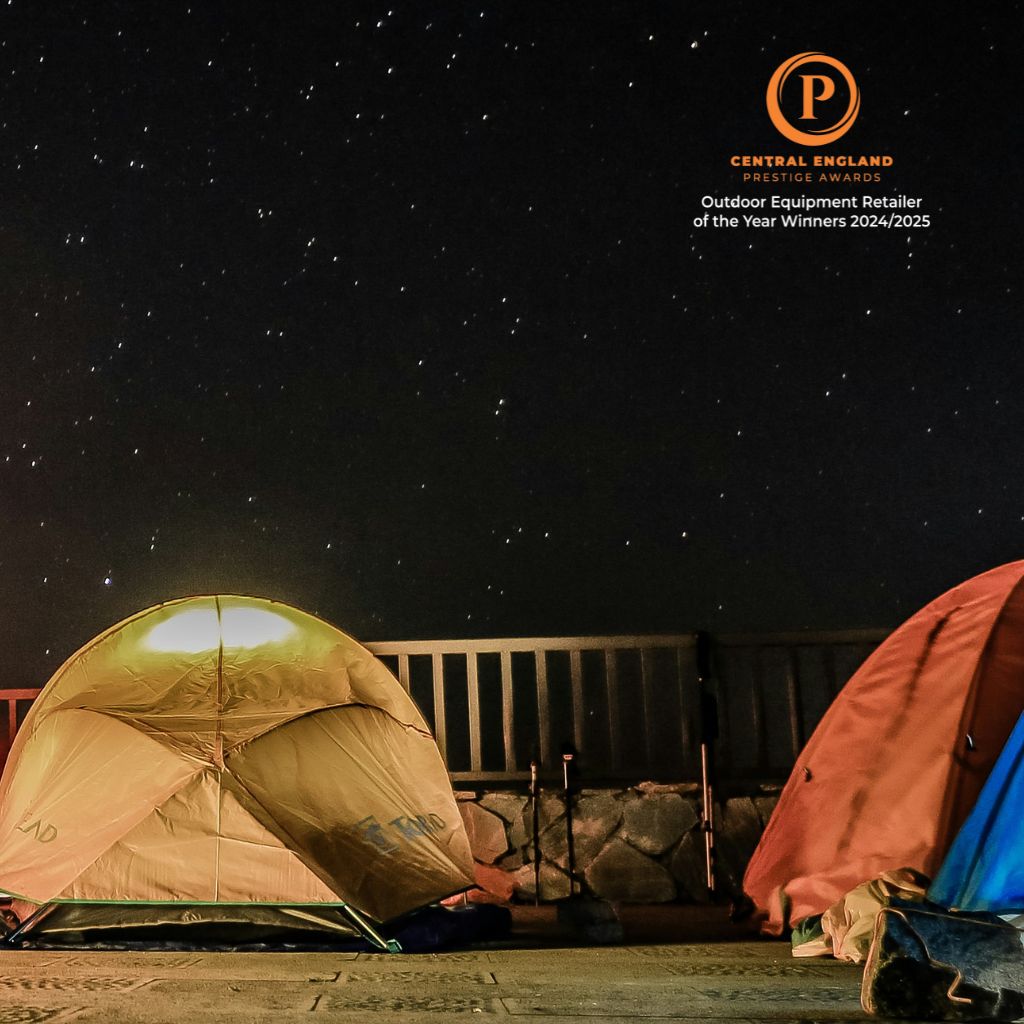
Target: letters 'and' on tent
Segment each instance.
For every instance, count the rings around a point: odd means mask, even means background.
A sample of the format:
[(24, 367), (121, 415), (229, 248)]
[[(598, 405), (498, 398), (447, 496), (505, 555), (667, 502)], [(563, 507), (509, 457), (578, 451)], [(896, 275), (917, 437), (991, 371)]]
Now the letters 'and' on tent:
[(0, 888), (14, 896), (13, 913), (23, 923), (45, 906), (50, 916), (38, 928), (82, 928), (207, 920), (265, 923), (277, 917), (350, 932), (351, 920), (384, 922), (473, 885), (472, 855), (445, 768), (428, 726), (408, 694), (383, 664), (347, 635), (311, 615), (268, 600), (227, 596), (190, 598), (149, 609), (112, 628), (70, 658), (36, 698), (15, 740), (0, 785)]
[(937, 880), (928, 894), (932, 900), (960, 909), (1024, 910), (1024, 815), (1024, 724), (1014, 728), (1024, 709), (1024, 562), (1014, 562), (989, 571), (954, 588), (919, 611), (882, 644), (847, 683), (802, 752), (747, 871), (743, 888), (767, 917), (765, 929), (778, 935), (786, 926), (821, 913), (856, 886), (891, 869), (911, 868)]

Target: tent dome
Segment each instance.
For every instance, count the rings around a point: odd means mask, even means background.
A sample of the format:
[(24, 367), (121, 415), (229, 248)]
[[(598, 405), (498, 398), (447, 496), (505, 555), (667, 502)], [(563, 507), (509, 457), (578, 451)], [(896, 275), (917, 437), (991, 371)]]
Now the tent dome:
[(1024, 706), (1024, 561), (1016, 561), (974, 577), (935, 599), (896, 630), (867, 660), (846, 684), (802, 751), (746, 872), (743, 889), (768, 916), (766, 930), (778, 933), (788, 924), (822, 912), (855, 886), (891, 869), (909, 867), (934, 877), (956, 833), (972, 808)]
[(203, 595), (165, 603), (124, 620), (82, 648), (55, 673), (32, 706), (14, 742), (0, 785), (0, 888), (29, 903), (104, 903), (218, 905), (349, 905), (381, 922), (473, 885), (472, 857), (445, 767), (426, 723), (408, 694), (385, 666), (349, 636), (313, 616), (268, 599)]

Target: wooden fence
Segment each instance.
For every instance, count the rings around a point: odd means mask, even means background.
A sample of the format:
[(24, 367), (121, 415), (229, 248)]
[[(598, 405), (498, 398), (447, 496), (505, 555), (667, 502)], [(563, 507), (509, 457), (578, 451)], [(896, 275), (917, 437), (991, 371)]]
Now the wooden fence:
[[(505, 784), (526, 780), (534, 756), (549, 775), (560, 766), (562, 745), (571, 743), (579, 753), (579, 764), (587, 781), (687, 780), (699, 777), (699, 709), (695, 634), (670, 635), (518, 638), (373, 642), (366, 646), (389, 666), (429, 720), (455, 783)], [(785, 779), (805, 741), (842, 685), (887, 633), (884, 629), (809, 633), (718, 635), (712, 639), (712, 689), (718, 696), (720, 733), (717, 751), (718, 774), (723, 780), (762, 781)], [(0, 690), (0, 700), (7, 705), (5, 741), (10, 741), (38, 689)]]
[[(503, 782), (526, 779), (534, 755), (549, 773), (557, 767), (564, 742), (579, 750), (581, 768), (589, 780), (693, 779), (699, 776), (699, 715), (695, 634), (664, 635), (379, 642), (366, 645), (393, 669), (430, 721), (454, 781)], [(848, 677), (887, 634), (883, 629), (821, 633), (714, 636), (712, 685), (719, 703), (718, 773), (724, 779), (784, 779), (809, 734)]]

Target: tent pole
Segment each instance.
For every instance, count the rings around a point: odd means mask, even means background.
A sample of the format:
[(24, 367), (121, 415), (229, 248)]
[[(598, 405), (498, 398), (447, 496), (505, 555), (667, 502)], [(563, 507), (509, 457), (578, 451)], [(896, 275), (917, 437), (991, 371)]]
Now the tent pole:
[(403, 951), (401, 945), (396, 939), (385, 939), (369, 921), (354, 907), (347, 903), (342, 903), (341, 908), (363, 936), (383, 951), (390, 953), (399, 953)]
[(52, 903), (41, 906), (4, 939), (6, 945), (16, 945), (25, 936), (56, 909), (57, 904)]
[(562, 759), (563, 767), (563, 779), (567, 840), (567, 862), (569, 877), (570, 890), (569, 894), (571, 899), (575, 894), (575, 860), (571, 773), (573, 768), (576, 751), (570, 743), (565, 743), (563, 747)]
[(695, 634), (699, 714), (702, 791), (702, 809), (700, 827), (704, 835), (706, 882), (709, 892), (714, 895), (717, 887), (716, 865), (714, 799), (714, 752), (713, 745), (718, 735), (718, 713), (717, 700), (708, 687), (711, 671), (711, 636), (706, 632), (702, 631)]
[(534, 904), (539, 907), (540, 901), (540, 848), (538, 830), (539, 832), (539, 766), (536, 754), (531, 761), (530, 768), (530, 791), (532, 818), (533, 869), (535, 888)]
[(702, 742), (701, 747), (702, 793), (702, 812), (701, 829), (704, 835), (706, 879), (706, 888), (713, 894), (716, 888), (715, 867), (715, 841), (713, 795), (709, 772), (709, 744)]

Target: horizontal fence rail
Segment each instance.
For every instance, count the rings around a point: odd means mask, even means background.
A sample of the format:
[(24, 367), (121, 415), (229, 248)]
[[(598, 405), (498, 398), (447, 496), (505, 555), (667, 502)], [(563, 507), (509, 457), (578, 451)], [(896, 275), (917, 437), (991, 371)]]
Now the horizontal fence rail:
[[(371, 642), (365, 646), (389, 666), (429, 721), (454, 782), (513, 783), (528, 779), (532, 759), (548, 774), (560, 768), (563, 747), (572, 745), (587, 780), (691, 780), (700, 777), (700, 722), (695, 634), (518, 638)], [(721, 780), (776, 780), (786, 778), (804, 743), (845, 682), (887, 634), (886, 630), (713, 636), (711, 689), (718, 697), (720, 735), (717, 746), (717, 770)], [(7, 711), (0, 736), (0, 755), (5, 755), (38, 689), (0, 690)]]

